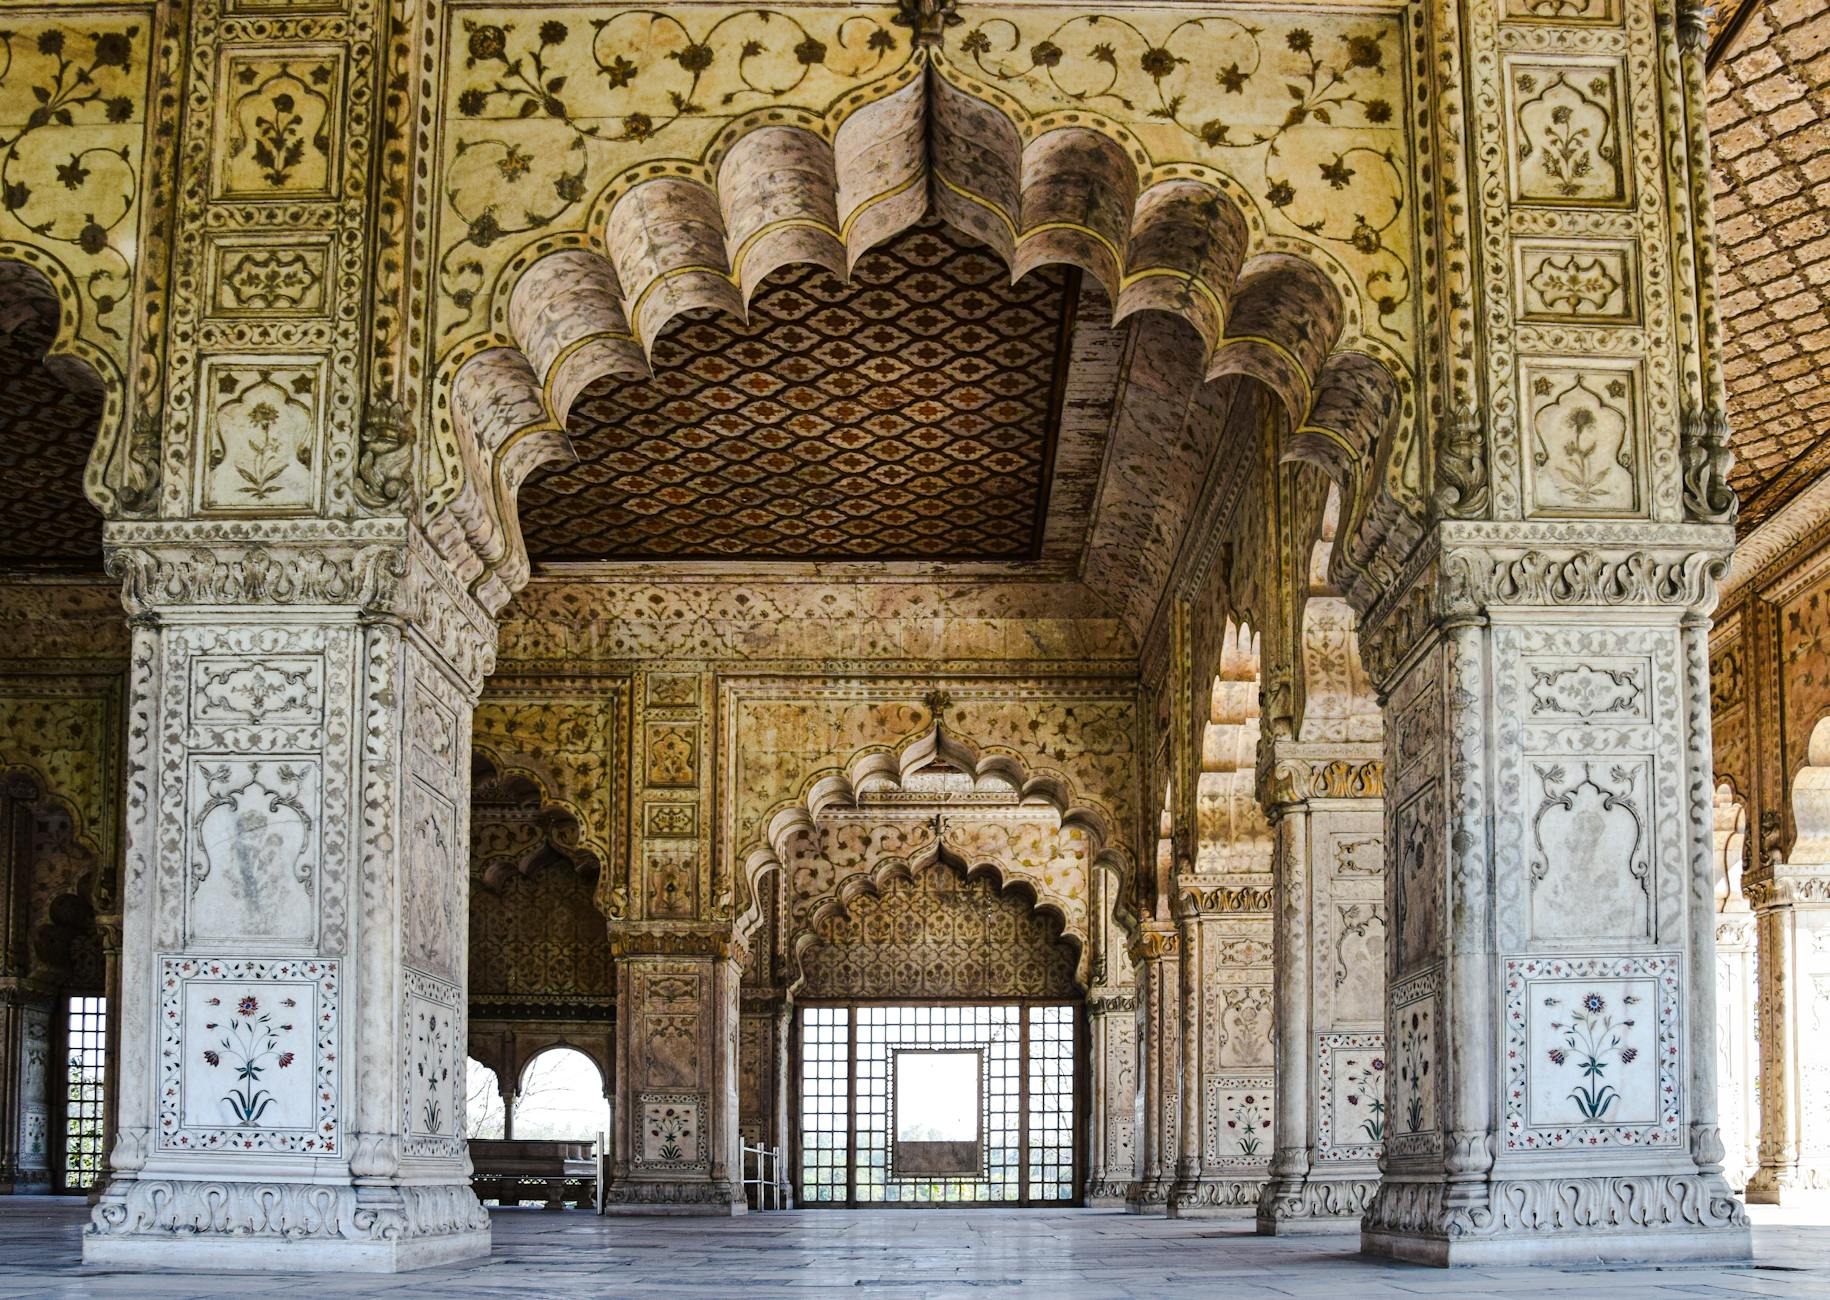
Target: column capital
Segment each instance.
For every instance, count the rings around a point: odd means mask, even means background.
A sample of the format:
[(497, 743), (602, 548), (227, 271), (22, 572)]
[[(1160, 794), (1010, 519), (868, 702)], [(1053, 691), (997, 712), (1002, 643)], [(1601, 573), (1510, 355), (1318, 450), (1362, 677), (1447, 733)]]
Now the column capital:
[(1815, 909), (1830, 908), (1830, 864), (1791, 864), (1778, 860), (1771, 865), (1770, 873), (1760, 879), (1747, 881), (1743, 890), (1756, 913), (1799, 907)]
[(393, 622), (412, 631), (475, 695), (494, 666), (497, 636), (494, 620), (410, 521), (399, 519), (344, 521), (310, 519), (260, 524), (176, 522), (110, 523), (104, 530), (107, 572), (122, 582), (122, 599), (131, 619), (138, 621), (208, 621), (231, 609), (242, 622), (253, 609), (270, 618), (276, 611), (320, 612), (367, 622)]

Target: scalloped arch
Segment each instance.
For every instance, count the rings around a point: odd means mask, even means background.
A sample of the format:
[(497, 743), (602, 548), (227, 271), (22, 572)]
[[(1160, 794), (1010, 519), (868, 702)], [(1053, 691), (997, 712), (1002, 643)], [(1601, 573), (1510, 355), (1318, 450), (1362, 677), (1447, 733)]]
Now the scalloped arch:
[(832, 916), (848, 914), (853, 904), (862, 897), (882, 897), (886, 886), (897, 880), (912, 881), (920, 871), (951, 869), (967, 880), (987, 879), (999, 896), (1025, 901), (1032, 912), (1045, 916), (1056, 929), (1055, 941), (1071, 949), (1076, 983), (1082, 992), (1088, 987), (1088, 937), (1072, 933), (1065, 910), (1044, 896), (1033, 882), (997, 859), (970, 860), (943, 844), (930, 842), (906, 857), (888, 857), (870, 868), (849, 874), (812, 903), (788, 950), (789, 974), (786, 991), (791, 998), (799, 993), (806, 977), (801, 957), (821, 940), (817, 927)]
[[(571, 860), (581, 871), (592, 865), (600, 873), (606, 867), (599, 854), (585, 843), (582, 828), (585, 824), (583, 810), (570, 800), (555, 795), (541, 774), (532, 769), (505, 761), (498, 752), (486, 744), (472, 743), (472, 789), (477, 785), (477, 765), (487, 767), (491, 779), (504, 782), (512, 780), (524, 781), (535, 793), (546, 824), (547, 838), (534, 852), (550, 848)], [(485, 882), (495, 886), (511, 868), (526, 873), (532, 862), (530, 858), (519, 862), (493, 861), (485, 867)]]
[(984, 98), (937, 72), (845, 99), (822, 118), (805, 112), (754, 113), (720, 135), (702, 161), (650, 160), (622, 172), (592, 202), (590, 235), (545, 239), (511, 260), (494, 285), (491, 334), (451, 353), (434, 399), (464, 462), (454, 490), (431, 504), (429, 530), (494, 609), (525, 581), (529, 569), (513, 507), (521, 484), (536, 467), (574, 456), (564, 428), (574, 398), (606, 375), (643, 376), (656, 338), (682, 313), (709, 309), (742, 318), (759, 284), (783, 265), (811, 263), (844, 275), (867, 250), (931, 213), (996, 250), (1017, 278), (1042, 264), (1076, 265), (1102, 285), (1119, 319), (1149, 310), (1187, 322), (1201, 341), (1205, 377), (1250, 376), (1274, 392), (1296, 430), (1292, 454), (1316, 458), (1350, 492), (1395, 419), (1403, 386), (1396, 357), (1340, 348), (1357, 340), (1358, 294), (1332, 255), (1291, 240), (1267, 240), (1254, 201), (1222, 174), (1193, 164), (1157, 167), (1131, 133), (1089, 111), (1059, 112), (1029, 120), (1002, 94)]
[(72, 274), (57, 260), (29, 244), (0, 240), (0, 296), (6, 295), (24, 281), (32, 291), (55, 304), (58, 319), (55, 337), (45, 356), (77, 363), (102, 394), (103, 410), (88, 451), (83, 478), (83, 495), (106, 517), (113, 517), (131, 504), (126, 498), (150, 499), (153, 483), (115, 482), (128, 475), (126, 412), (126, 380), (114, 356), (82, 332), (82, 295)]
[(865, 746), (841, 767), (814, 772), (802, 782), (798, 796), (775, 807), (764, 817), (764, 837), (734, 855), (747, 889), (748, 903), (737, 924), (739, 933), (747, 942), (761, 924), (761, 883), (768, 872), (782, 870), (793, 836), (816, 829), (818, 816), (828, 808), (857, 806), (859, 789), (872, 778), (885, 778), (900, 785), (903, 778), (938, 757), (977, 779), (992, 777), (1011, 785), (1021, 802), (1053, 807), (1064, 829), (1077, 829), (1088, 838), (1088, 870), (1107, 868), (1128, 879), (1129, 863), (1119, 835), (1115, 834), (1105, 811), (1079, 798), (1066, 775), (1053, 769), (1029, 766), (1019, 755), (1003, 750), (983, 750), (941, 725), (935, 725), (897, 744)]

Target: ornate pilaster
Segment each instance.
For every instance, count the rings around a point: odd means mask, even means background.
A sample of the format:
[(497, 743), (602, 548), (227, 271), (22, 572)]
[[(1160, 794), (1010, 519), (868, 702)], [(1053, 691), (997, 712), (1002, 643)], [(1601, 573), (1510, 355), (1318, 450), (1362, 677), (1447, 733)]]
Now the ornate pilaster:
[(1388, 1072), (1391, 1084), (1382, 1184), (1363, 1222), (1363, 1247), (1375, 1253), (1436, 1263), (1594, 1258), (1739, 1258), (1749, 1249), (1745, 1215), (1722, 1177), (1715, 1111), (1714, 930), (1706, 624), (1727, 530), (1693, 525), (1639, 526), (1636, 546), (1613, 542), (1605, 525), (1444, 524), (1409, 584), (1367, 619), (1369, 668), (1387, 703)]
[(1807, 767), (1794, 783), (1793, 806), (1799, 833), (1789, 862), (1774, 862), (1767, 877), (1748, 887), (1760, 936), (1760, 1068), (1762, 1121), (1757, 1166), (1745, 1189), (1750, 1203), (1821, 1206), (1830, 1203), (1830, 852), (1830, 787), (1819, 789), (1821, 768)]
[(1084, 1201), (1091, 1206), (1116, 1206), (1125, 1204), (1137, 1179), (1136, 1102), (1138, 1081), (1137, 1018), (1138, 1000), (1134, 991), (1127, 990), (1090, 996), (1087, 1003), (1091, 1095), (1093, 1102), (1088, 1128), (1088, 1170)]
[(1716, 918), (1716, 971), (1715, 994), (1718, 1021), (1719, 1103), (1725, 1178), (1732, 1190), (1745, 1190), (1758, 1165), (1760, 1129), (1759, 1081), (1762, 1077), (1756, 1026), (1756, 919), (1745, 899), (1737, 894), (1726, 901)]
[(52, 1001), (48, 993), (33, 989), (29, 982), (13, 977), (0, 978), (0, 1103), (0, 1193), (42, 1193), (51, 1191), (51, 1173), (49, 1164)]
[(1126, 1209), (1134, 1214), (1166, 1210), (1179, 1152), (1177, 1135), (1180, 1121), (1179, 932), (1174, 921), (1140, 921), (1129, 949), (1136, 977), (1136, 1035), (1138, 1064), (1138, 1174), (1126, 1197)]
[(494, 650), (492, 624), (407, 523), (379, 520), (357, 526), (271, 524), (257, 543), (235, 525), (112, 525), (106, 540), (132, 623), (120, 1003), (118, 1124), (110, 1181), (84, 1238), (87, 1261), (121, 1266), (386, 1270), (459, 1260), (488, 1252), (487, 1218), (470, 1189), (463, 1119), (470, 715)]
[(1266, 873), (1240, 872), (1231, 879), (1185, 879), (1177, 891), (1176, 912), (1179, 933), (1178, 1018), (1181, 1028), (1181, 1099), (1175, 1179), (1168, 1209), (1173, 1218), (1242, 1213), (1257, 1203), (1273, 1152), (1275, 1083), (1272, 1041), (1274, 975), (1271, 927), (1272, 893)]
[(1383, 772), (1377, 744), (1279, 740), (1272, 745), (1271, 814), (1275, 830), (1275, 941), (1278, 975), (1274, 1016), (1277, 1075), (1276, 1154), (1256, 1210), (1258, 1232), (1274, 1235), (1316, 1228), (1340, 1230), (1355, 1224), (1376, 1190), (1387, 1112), (1384, 988), (1387, 915), (1384, 893)]
[(605, 1197), (605, 1213), (740, 1214), (746, 1209), (741, 1182), (739, 1114), (740, 985), (744, 951), (725, 924), (613, 924), (610, 943), (616, 960), (617, 1018), (611, 1174)]

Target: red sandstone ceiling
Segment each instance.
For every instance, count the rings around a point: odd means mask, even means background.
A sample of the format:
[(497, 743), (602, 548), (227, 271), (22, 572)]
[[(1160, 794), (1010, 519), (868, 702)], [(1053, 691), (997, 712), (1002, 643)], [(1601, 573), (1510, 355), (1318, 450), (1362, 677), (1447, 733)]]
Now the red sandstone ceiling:
[(1830, 387), (1825, 370), (1830, 360), (1830, 7), (1821, 0), (1742, 0), (1720, 5), (1715, 23), (1710, 115), (1716, 173), (1719, 273), (1730, 422), (1738, 461), (1730, 480), (1741, 497), (1740, 530), (1749, 532), (1830, 467)]
[(938, 221), (929, 219), (860, 258), (849, 284), (819, 266), (795, 266), (776, 273), (754, 297), (748, 323), (704, 311), (675, 326), (655, 347), (649, 380), (605, 380), (577, 400), (569, 425), (579, 462), (532, 478), (520, 494), (520, 517), (535, 561), (615, 559), (882, 560), (1023, 560), (1041, 554), (1059, 421), (1060, 371), (1078, 293), (1074, 274), (1054, 266), (1033, 272), (1013, 287), (1003, 262)]

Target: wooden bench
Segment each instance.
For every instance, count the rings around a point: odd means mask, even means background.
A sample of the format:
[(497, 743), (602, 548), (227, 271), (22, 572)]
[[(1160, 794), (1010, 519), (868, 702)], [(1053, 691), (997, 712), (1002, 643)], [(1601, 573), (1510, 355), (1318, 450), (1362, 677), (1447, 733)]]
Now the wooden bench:
[(548, 1210), (564, 1210), (569, 1202), (584, 1208), (595, 1208), (597, 1169), (594, 1140), (510, 1139), (471, 1139), (468, 1144), (473, 1167), (472, 1186), (480, 1200), (493, 1201), (503, 1206), (517, 1206), (524, 1200), (543, 1200)]

